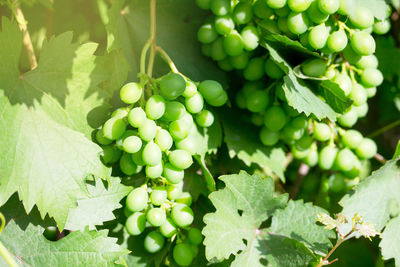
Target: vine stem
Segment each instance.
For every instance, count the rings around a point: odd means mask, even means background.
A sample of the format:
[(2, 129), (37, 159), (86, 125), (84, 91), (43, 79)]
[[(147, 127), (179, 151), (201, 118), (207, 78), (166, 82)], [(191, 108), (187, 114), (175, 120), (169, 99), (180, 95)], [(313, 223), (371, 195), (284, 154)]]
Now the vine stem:
[(147, 75), (151, 81), (153, 71), (155, 58), (156, 50), (156, 0), (150, 0), (150, 36), (149, 40), (150, 44), (150, 51), (149, 62), (147, 71)]
[(31, 70), (37, 67), (37, 61), (34, 50), (33, 46), (28, 29), (27, 28), (27, 21), (26, 21), (23, 13), (19, 5), (14, 5), (10, 7), (18, 23), (18, 25), (20, 29), (23, 33), (23, 42), (25, 49), (27, 53), (29, 64)]
[(400, 120), (397, 120), (383, 127), (368, 135), (369, 138), (373, 138), (378, 136), (387, 131), (391, 130), (391, 129), (396, 127), (400, 125)]
[(382, 164), (386, 164), (387, 161), (386, 160), (381, 154), (377, 153), (374, 155), (374, 159), (375, 159)]
[(169, 66), (171, 70), (175, 73), (180, 73), (176, 66), (172, 60), (169, 56), (164, 49), (159, 46), (156, 46), (156, 50), (164, 60)]
[[(0, 254), (4, 259), (9, 266), (12, 267), (18, 267), (18, 265), (15, 261), (6, 247), (0, 241)], [(4, 216), (1, 212), (0, 215), (1, 224), (0, 229), (0, 233), (2, 232), (5, 226), (6, 221)]]
[(337, 259), (333, 260), (330, 262), (328, 262), (329, 257), (330, 257), (339, 246), (354, 232), (352, 231), (349, 232), (349, 233), (343, 236), (339, 235), (340, 237), (340, 238), (333, 248), (329, 251), (329, 252), (325, 257), (316, 267), (321, 267), (327, 265), (328, 265), (337, 261), (339, 260)]

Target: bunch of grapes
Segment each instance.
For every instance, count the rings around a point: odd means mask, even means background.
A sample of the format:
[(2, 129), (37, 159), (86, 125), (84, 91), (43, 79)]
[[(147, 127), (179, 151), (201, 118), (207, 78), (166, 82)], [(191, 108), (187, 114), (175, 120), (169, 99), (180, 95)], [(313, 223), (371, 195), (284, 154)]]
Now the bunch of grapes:
[[(376, 95), (376, 87), (382, 83), (383, 77), (378, 68), (378, 61), (375, 55), (375, 41), (371, 34), (386, 34), (390, 29), (390, 6), (385, 19), (378, 21), (367, 7), (357, 6), (353, 0), (265, 0), (243, 1), (217, 0), (196, 0), (201, 9), (210, 10), (212, 14), (198, 30), (198, 39), (202, 44), (203, 53), (219, 63), (220, 68), (226, 71), (234, 71), (243, 78), (243, 85), (236, 95), (236, 103), (238, 108), (250, 110), (252, 123), (260, 127), (260, 139), (265, 146), (274, 146), (283, 143), (289, 148), (295, 158), (311, 166), (319, 165), (322, 170), (332, 170), (338, 173), (339, 180), (349, 180), (359, 175), (364, 161), (373, 157), (377, 149), (373, 140), (364, 137), (357, 130), (346, 130), (340, 127), (352, 128), (360, 117), (365, 117), (368, 111), (367, 99)], [(338, 119), (338, 125), (328, 122), (320, 122), (313, 118), (300, 114), (288, 105), (283, 88), (285, 73), (259, 44), (261, 34), (279, 34), (301, 43), (303, 47), (321, 56), (304, 61), (298, 68), (303, 76), (313, 79), (329, 80), (336, 84), (353, 103)]]
[[(185, 266), (190, 264), (197, 252), (197, 247), (201, 242), (201, 234), (199, 229), (189, 227), (193, 223), (192, 198), (189, 192), (182, 192), (182, 186), (185, 172), (193, 163), (192, 156), (198, 152), (197, 127), (210, 127), (214, 122), (214, 114), (205, 108), (205, 102), (212, 106), (220, 107), (227, 102), (227, 94), (218, 82), (210, 80), (196, 83), (176, 73), (170, 73), (148, 84), (154, 94), (145, 99), (143, 87), (138, 83), (128, 83), (121, 88), (120, 95), (121, 100), (129, 105), (115, 110), (111, 116), (96, 133), (96, 139), (103, 149), (102, 159), (105, 164), (111, 165), (127, 176), (137, 175), (145, 177), (143, 185), (133, 190), (127, 197), (125, 211), (127, 216), (126, 229), (130, 235), (141, 235), (147, 226), (153, 229), (145, 238), (144, 247), (148, 252), (155, 253), (162, 249), (166, 239), (174, 240), (176, 236), (178, 241), (173, 251), (173, 256), (178, 265)], [(185, 238), (185, 231), (187, 235), (186, 241), (182, 242)]]

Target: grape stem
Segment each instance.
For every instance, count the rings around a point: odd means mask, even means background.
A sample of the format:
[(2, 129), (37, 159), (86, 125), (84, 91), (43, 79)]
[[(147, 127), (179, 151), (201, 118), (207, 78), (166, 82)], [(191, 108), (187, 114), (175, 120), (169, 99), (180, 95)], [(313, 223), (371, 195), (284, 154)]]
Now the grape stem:
[(150, 36), (149, 40), (150, 44), (150, 52), (148, 66), (147, 70), (147, 74), (150, 80), (151, 80), (153, 71), (155, 58), (156, 50), (156, 0), (150, 0)]
[(308, 172), (309, 172), (310, 168), (309, 166), (303, 163), (302, 163), (299, 168), (298, 171), (298, 175), (295, 183), (290, 193), (290, 197), (291, 199), (295, 199), (297, 196), (301, 186), (304, 180), (305, 176), (307, 176)]
[(387, 161), (386, 160), (381, 154), (377, 153), (374, 155), (374, 159), (375, 159), (379, 162), (384, 165), (384, 163), (385, 165)]
[(16, 1), (8, 1), (7, 4), (8, 6), (11, 10), (17, 22), (20, 29), (23, 33), (23, 41), (24, 47), (26, 51), (29, 64), (31, 70), (37, 67), (37, 61), (34, 50), (33, 46), (28, 29), (27, 28), (27, 21), (26, 21), (23, 13), (19, 5)]
[[(13, 267), (18, 267), (18, 265), (13, 258), (10, 253), (8, 249), (0, 242), (0, 254), (4, 259), (8, 265), (8, 266)], [(0, 218), (1, 224), (0, 229), (0, 233), (2, 232), (5, 226), (6, 222), (4, 215), (1, 212), (0, 214)]]
[(168, 64), (171, 70), (175, 73), (181, 74), (172, 60), (169, 56), (164, 49), (159, 46), (156, 46), (156, 50), (167, 64)]
[(329, 262), (328, 259), (333, 253), (346, 239), (347, 238), (354, 232), (352, 231), (349, 232), (349, 233), (344, 236), (339, 235), (340, 237), (338, 241), (335, 245), (329, 252), (325, 257), (324, 259), (320, 261), (320, 263), (315, 267), (321, 267), (327, 265), (329, 265), (339, 260), (337, 259), (335, 259)]
[(391, 123), (385, 126), (384, 127), (379, 129), (368, 135), (369, 138), (373, 138), (378, 136), (400, 125), (400, 120), (398, 120), (396, 121)]

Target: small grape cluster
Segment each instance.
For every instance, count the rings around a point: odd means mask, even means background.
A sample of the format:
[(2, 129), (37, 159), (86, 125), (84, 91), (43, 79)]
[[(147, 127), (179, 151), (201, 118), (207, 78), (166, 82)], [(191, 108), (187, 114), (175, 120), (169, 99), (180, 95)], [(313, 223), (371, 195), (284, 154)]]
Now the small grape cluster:
[[(144, 246), (148, 252), (154, 253), (160, 250), (164, 246), (165, 238), (173, 239), (178, 235), (178, 241), (173, 252), (174, 259), (181, 266), (188, 266), (197, 252), (196, 248), (201, 241), (201, 234), (199, 230), (189, 226), (193, 223), (192, 198), (189, 192), (182, 192), (182, 186), (185, 172), (193, 163), (193, 157), (198, 151), (197, 127), (211, 127), (215, 121), (213, 113), (205, 108), (205, 102), (212, 106), (218, 107), (224, 105), (228, 98), (222, 86), (217, 81), (207, 80), (200, 83), (196, 83), (177, 73), (170, 73), (158, 79), (154, 79), (148, 84), (153, 94), (146, 99), (144, 89), (141, 84), (132, 82), (123, 86), (120, 91), (120, 97), (123, 102), (130, 105), (115, 110), (101, 128), (96, 132), (95, 137), (97, 141), (103, 148), (102, 159), (104, 163), (115, 167), (113, 171), (119, 169), (125, 176), (141, 175), (145, 177), (143, 185), (131, 191), (127, 197), (125, 211), (127, 217), (126, 226), (127, 232), (132, 235), (141, 235), (147, 226), (155, 229), (145, 237)], [(182, 231), (187, 231), (187, 242), (180, 242), (184, 239)]]

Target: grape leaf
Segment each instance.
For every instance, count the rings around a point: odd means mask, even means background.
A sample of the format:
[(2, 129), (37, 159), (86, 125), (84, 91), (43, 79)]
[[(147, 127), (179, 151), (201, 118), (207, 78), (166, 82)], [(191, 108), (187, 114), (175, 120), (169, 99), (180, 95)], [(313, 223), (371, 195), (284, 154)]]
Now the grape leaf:
[(114, 177), (110, 179), (110, 184), (105, 184), (102, 180), (98, 179), (93, 180), (91, 184), (87, 183), (89, 196), (77, 200), (77, 207), (70, 210), (66, 224), (64, 229), (73, 230), (83, 230), (87, 225), (90, 230), (94, 230), (96, 225), (100, 225), (104, 222), (116, 219), (112, 211), (123, 206), (118, 202), (130, 192), (131, 188), (127, 186), (122, 185), (119, 178)]
[[(185, 75), (196, 81), (200, 81), (206, 79), (214, 79), (226, 84), (227, 74), (219, 69), (214, 63), (201, 54), (200, 44), (197, 40), (197, 31), (201, 24), (208, 15), (207, 13), (198, 9), (194, 1), (178, 0), (174, 1), (157, 1), (157, 44), (161, 46), (170, 56), (175, 63), (178, 69)], [(149, 35), (149, 1), (133, 0), (135, 1), (129, 1), (129, 5), (125, 5), (126, 1), (115, 1), (108, 13), (108, 24), (106, 25), (108, 36), (108, 49), (120, 48), (124, 48), (125, 55), (131, 65), (130, 79), (136, 79), (138, 71), (140, 52)], [(169, 71), (166, 64), (157, 64), (153, 74), (160, 75)]]
[(68, 33), (52, 38), (44, 44), (39, 63), (37, 68), (24, 74), (19, 73), (18, 64), (22, 47), (22, 34), (16, 25), (3, 18), (0, 36), (0, 58), (2, 62), (0, 74), (0, 128), (4, 130), (0, 138), (0, 168), (2, 172), (2, 182), (0, 186), (0, 203), (3, 204), (14, 192), (18, 192), (20, 198), (24, 204), (25, 209), (29, 212), (36, 203), (43, 218), (47, 213), (56, 220), (59, 227), (63, 230), (70, 208), (76, 207), (77, 199), (88, 195), (85, 183), (86, 176), (92, 174), (100, 178), (109, 177), (109, 171), (99, 160), (100, 147), (88, 140), (91, 130), (87, 120), (93, 112), (104, 105), (105, 91), (98, 90), (97, 85), (106, 80), (112, 73), (104, 75), (107, 71), (93, 54), (96, 48), (96, 44), (87, 44), (83, 45), (71, 44), (72, 34)]
[(379, 69), (381, 70), (385, 77), (395, 75), (400, 75), (400, 63), (398, 59), (400, 56), (400, 50), (396, 46), (394, 39), (391, 37), (386, 36), (384, 37), (376, 38), (376, 44), (377, 46), (376, 51), (376, 55), (379, 60)]
[[(274, 196), (273, 179), (263, 179), (257, 175), (251, 176), (242, 170), (239, 174), (221, 176), (220, 179), (227, 185), (224, 189), (211, 193), (209, 197), (215, 207), (216, 211), (205, 215), (204, 220), (206, 225), (203, 231), (207, 260), (215, 257), (219, 260), (228, 259), (232, 253), (236, 257), (231, 266), (264, 266), (263, 261), (267, 261), (272, 266), (305, 266), (314, 258), (312, 250), (317, 253), (324, 254), (330, 246), (329, 238), (335, 236), (330, 232), (315, 224), (315, 212), (322, 210), (309, 204), (304, 204), (300, 201), (295, 202), (290, 201), (286, 209), (281, 210), (286, 206), (287, 195)], [(271, 228), (262, 228), (262, 223), (273, 215)], [(299, 221), (293, 224), (293, 220)]]
[(229, 152), (229, 156), (232, 158), (236, 156), (246, 164), (249, 166), (253, 163), (257, 164), (270, 174), (274, 173), (279, 176), (282, 181), (285, 181), (284, 174), (286, 158), (285, 152), (281, 147), (277, 147), (270, 149), (266, 147), (261, 143), (256, 129), (246, 121), (241, 120), (237, 114), (225, 114), (222, 116), (222, 120), (224, 131), (224, 140), (227, 145)]
[(344, 91), (340, 88), (338, 84), (335, 83), (328, 80), (324, 81), (322, 81), (319, 85), (321, 92), (322, 90), (322, 95), (326, 100), (329, 104), (332, 109), (338, 113), (342, 113), (345, 111), (352, 105), (353, 101), (348, 98), (344, 93)]
[(399, 160), (395, 159), (387, 162), (386, 164), (355, 187), (354, 191), (345, 196), (341, 199), (340, 204), (343, 208), (342, 213), (351, 219), (357, 212), (367, 222), (374, 225), (375, 228), (378, 232), (382, 230), (390, 218), (389, 206), (389, 202), (393, 199), (400, 203), (400, 177)]
[[(284, 83), (283, 88), (288, 104), (300, 112), (304, 112), (308, 116), (311, 114), (313, 114), (320, 120), (327, 118), (332, 121), (336, 121), (336, 112), (325, 102), (318, 97), (310, 88), (311, 86), (302, 81), (299, 80), (295, 75), (292, 68), (286, 60), (281, 54), (277, 46), (273, 44), (268, 42), (264, 42), (263, 44), (267, 49), (274, 60), (285, 72), (288, 75), (284, 77)], [(336, 99), (335, 99), (335, 101), (341, 101)]]
[(379, 245), (382, 250), (382, 255), (385, 260), (387, 260), (393, 258), (395, 259), (396, 264), (400, 264), (400, 234), (399, 236), (400, 228), (400, 216), (399, 216), (389, 221), (389, 222), (386, 226), (381, 236), (382, 240)]
[[(78, 231), (73, 232), (61, 240), (54, 242), (49, 241), (43, 236), (44, 228), (30, 224), (25, 229), (21, 229), (15, 220), (9, 222), (0, 236), (0, 240), (7, 249), (15, 256), (14, 259), (22, 266), (40, 266), (44, 267), (71, 266), (115, 266), (114, 262), (123, 255), (130, 252), (116, 244), (116, 239), (107, 237), (107, 231), (103, 230), (98, 232), (86, 230), (82, 232)], [(8, 266), (2, 257), (0, 257), (0, 266)]]

